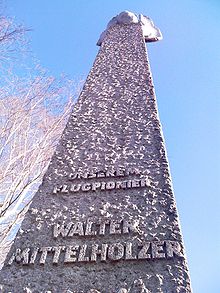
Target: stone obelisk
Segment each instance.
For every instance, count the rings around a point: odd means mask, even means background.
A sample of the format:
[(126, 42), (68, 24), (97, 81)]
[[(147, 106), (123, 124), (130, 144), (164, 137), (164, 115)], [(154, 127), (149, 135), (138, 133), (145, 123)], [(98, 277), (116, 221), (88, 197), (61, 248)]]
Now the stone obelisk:
[(182, 239), (162, 133), (158, 115), (154, 88), (145, 43), (161, 39), (161, 34), (150, 19), (142, 15), (138, 16), (129, 12), (123, 12), (112, 19), (97, 43), (101, 47), (78, 100), (69, 119), (42, 183), (32, 202), (8, 255), (0, 275), (1, 292), (58, 293), (96, 293), (144, 293), (191, 293), (191, 288)]

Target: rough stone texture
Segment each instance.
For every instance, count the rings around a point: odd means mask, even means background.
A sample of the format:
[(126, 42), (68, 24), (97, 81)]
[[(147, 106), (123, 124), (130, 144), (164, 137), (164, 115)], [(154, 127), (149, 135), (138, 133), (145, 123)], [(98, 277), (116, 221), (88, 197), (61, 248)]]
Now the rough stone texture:
[[(42, 184), (34, 198), (10, 251), (0, 275), (1, 292), (13, 293), (28, 292), (37, 293), (41, 292), (110, 293), (144, 293), (191, 293), (190, 284), (176, 208), (162, 134), (158, 116), (154, 91), (141, 24), (115, 25), (109, 28), (85, 85), (56, 150)], [(53, 237), (54, 225), (60, 224), (75, 228), (66, 236)], [(96, 260), (92, 259), (91, 247), (96, 245), (108, 247), (107, 257), (98, 255)], [(70, 192), (71, 184), (80, 184), (86, 188), (93, 186), (95, 190)], [(12, 259), (16, 249), (25, 249), (30, 247), (31, 255), (26, 251), (21, 258)], [(91, 178), (73, 179), (75, 173), (80, 171), (84, 174), (89, 172)], [(127, 180), (126, 188), (111, 188), (119, 180)], [(100, 223), (111, 220), (111, 225), (107, 224), (105, 233), (100, 233)], [(134, 187), (140, 178), (147, 181), (145, 186)], [(135, 223), (126, 234), (125, 223)], [(92, 232), (96, 231), (98, 235), (90, 235), (89, 222), (92, 226)], [(137, 170), (136, 174), (126, 173), (129, 168)], [(104, 177), (110, 169), (114, 174), (110, 177)], [(101, 189), (98, 182), (104, 182), (106, 188)], [(37, 252), (36, 248), (48, 247)], [(54, 254), (60, 248), (60, 256)], [(87, 232), (84, 223), (87, 222)], [(75, 246), (80, 246), (80, 252)], [(82, 221), (84, 226), (82, 231)], [(124, 250), (126, 245), (126, 255)]]
[(141, 14), (137, 15), (131, 12), (127, 11), (124, 11), (117, 15), (110, 20), (107, 26), (107, 29), (103, 31), (97, 43), (98, 46), (100, 46), (106, 35), (109, 28), (117, 24), (121, 25), (125, 24), (140, 23), (142, 27), (143, 35), (146, 42), (152, 42), (157, 41), (162, 39), (162, 35), (160, 31), (154, 24), (152, 20), (148, 17)]

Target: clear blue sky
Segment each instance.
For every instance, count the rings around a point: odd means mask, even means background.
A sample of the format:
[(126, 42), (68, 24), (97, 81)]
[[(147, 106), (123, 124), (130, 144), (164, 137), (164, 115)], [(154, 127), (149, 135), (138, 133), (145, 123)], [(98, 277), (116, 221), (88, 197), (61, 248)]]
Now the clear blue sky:
[(9, 14), (33, 29), (31, 33), (31, 48), (43, 67), (47, 68), (51, 74), (58, 76), (63, 72), (73, 78), (87, 75), (97, 53), (96, 41), (110, 19), (123, 10), (128, 10), (150, 16), (163, 33), (164, 41), (148, 44), (149, 54), (156, 90), (160, 115), (166, 142), (176, 198), (188, 259), (194, 293), (220, 293), (219, 273), (220, 255), (220, 176), (219, 159), (220, 140), (219, 136), (220, 112), (220, 4), (219, 0), (185, 0), (181, 1), (173, 0), (134, 1), (124, 0), (67, 0), (63, 1), (53, 0), (48, 1), (42, 0), (33, 1), (27, 0), (7, 0), (7, 9)]

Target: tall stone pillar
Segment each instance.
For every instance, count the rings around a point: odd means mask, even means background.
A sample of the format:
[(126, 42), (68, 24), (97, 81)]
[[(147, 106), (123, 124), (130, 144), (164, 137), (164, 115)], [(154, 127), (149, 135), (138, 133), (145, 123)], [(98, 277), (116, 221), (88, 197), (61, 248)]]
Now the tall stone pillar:
[(146, 50), (145, 41), (155, 41), (161, 38), (160, 32), (148, 18), (124, 12), (112, 20), (98, 42), (101, 47), (96, 59), (58, 145), (42, 183), (25, 217), (0, 274), (1, 292), (21, 293), (19, 292), (86, 293), (98, 292), (105, 293), (160, 293), (191, 293), (190, 284), (182, 239), (163, 138), (159, 120), (153, 83)]

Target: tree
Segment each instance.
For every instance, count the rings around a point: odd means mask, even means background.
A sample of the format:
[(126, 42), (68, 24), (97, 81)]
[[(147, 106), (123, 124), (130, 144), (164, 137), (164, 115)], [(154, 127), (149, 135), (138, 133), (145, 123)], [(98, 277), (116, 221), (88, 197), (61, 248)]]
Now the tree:
[[(6, 73), (4, 83), (1, 79), (0, 106), (0, 252), (0, 263), (2, 263), (8, 250), (22, 218), (33, 196), (41, 182), (44, 173), (46, 169), (58, 139), (60, 136), (73, 103), (74, 99), (80, 88), (80, 83), (73, 83), (65, 78), (58, 80), (48, 75), (37, 66), (32, 71), (32, 75), (28, 77), (19, 77), (14, 74), (10, 62), (14, 57), (14, 53), (23, 48), (23, 44), (24, 35), (27, 30), (22, 26), (16, 26), (11, 20), (4, 16), (0, 16), (0, 59), (1, 67)], [(5, 64), (9, 61), (9, 66)]]

